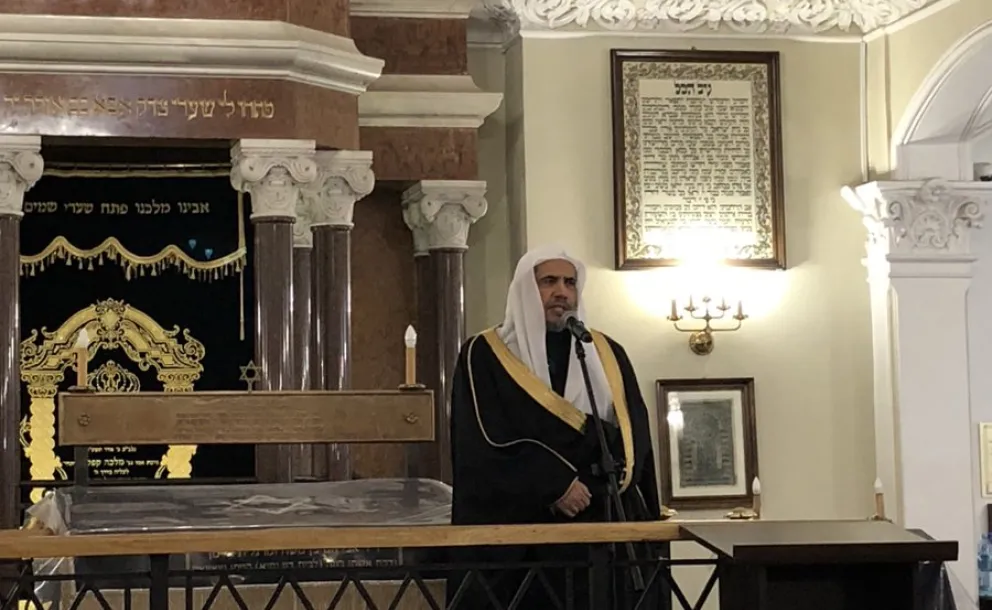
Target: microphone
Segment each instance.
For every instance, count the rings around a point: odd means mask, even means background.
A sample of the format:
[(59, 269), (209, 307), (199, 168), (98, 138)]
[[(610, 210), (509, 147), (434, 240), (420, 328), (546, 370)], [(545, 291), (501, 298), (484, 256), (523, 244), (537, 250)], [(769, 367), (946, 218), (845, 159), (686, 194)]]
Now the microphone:
[(593, 339), (591, 334), (582, 321), (578, 319), (577, 311), (569, 311), (563, 314), (562, 320), (565, 328), (577, 339), (582, 342), (591, 343)]

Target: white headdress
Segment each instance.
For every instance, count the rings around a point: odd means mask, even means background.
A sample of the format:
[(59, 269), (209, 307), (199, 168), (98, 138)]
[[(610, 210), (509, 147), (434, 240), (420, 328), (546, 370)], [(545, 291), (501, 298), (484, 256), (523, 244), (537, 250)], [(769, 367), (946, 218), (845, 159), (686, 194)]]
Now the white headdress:
[[(508, 293), (505, 319), (496, 332), (510, 350), (540, 379), (551, 388), (546, 343), (547, 324), (534, 270), (537, 265), (549, 260), (566, 260), (576, 268), (577, 310), (579, 318), (586, 321), (581, 297), (585, 282), (585, 267), (580, 261), (570, 256), (563, 248), (556, 246), (544, 246), (528, 252), (519, 261)], [(586, 358), (597, 406), (604, 419), (613, 420), (612, 396), (601, 361), (595, 348), (590, 344), (586, 349)], [(564, 398), (586, 414), (593, 413), (573, 343), (569, 364)]]

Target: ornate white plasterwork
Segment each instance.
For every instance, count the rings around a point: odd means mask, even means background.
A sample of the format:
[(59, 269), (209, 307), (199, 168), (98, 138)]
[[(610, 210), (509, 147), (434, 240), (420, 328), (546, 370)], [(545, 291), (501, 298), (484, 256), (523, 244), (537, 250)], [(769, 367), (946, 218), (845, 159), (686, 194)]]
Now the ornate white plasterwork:
[(351, 228), (353, 224), (354, 207), (357, 201), (368, 195), (374, 188), (375, 178), (372, 168), (373, 157), (371, 151), (318, 151), (315, 156), (318, 174), (317, 179), (303, 188), (301, 192), (301, 206), (306, 208), (309, 221), (306, 231), (312, 244), (311, 226), (331, 226)]
[(441, 180), (424, 180), (406, 190), (402, 196), (404, 220), (413, 233), (415, 254), (421, 256), (429, 250), (442, 249), (466, 250), (470, 225), (486, 214), (486, 181)]
[(470, 75), (384, 75), (374, 83), (359, 98), (359, 122), (360, 126), (402, 127), (478, 128), (489, 115), (496, 111), (502, 100), (502, 94), (482, 91)]
[(884, 255), (889, 257), (937, 260), (944, 258), (958, 259), (971, 256), (970, 241), (972, 231), (982, 226), (986, 207), (992, 199), (992, 183), (972, 182), (949, 182), (938, 179), (924, 181), (888, 182), (871, 182), (853, 188), (845, 187), (841, 192), (849, 204), (864, 216), (864, 223), (868, 231), (867, 247), (869, 256)]
[(296, 214), (293, 226), (293, 248), (313, 248), (312, 219), (312, 201), (308, 199), (301, 189), (300, 197), (297, 199), (296, 210)]
[(725, 29), (742, 33), (817, 33), (835, 30), (846, 32), (866, 33), (894, 22), (929, 4), (934, 0), (483, 0), (490, 14), (509, 28), (522, 30), (597, 29), (616, 31), (649, 30), (664, 32), (684, 32), (703, 29), (716, 30)]
[(41, 140), (40, 136), (0, 136), (0, 215), (22, 217), (23, 213), (24, 194), (40, 179), (44, 168), (43, 160), (40, 154)]
[(284, 140), (244, 139), (236, 143), (232, 149), (231, 184), (236, 191), (249, 193), (251, 197), (251, 219), (270, 218), (296, 218), (301, 185), (314, 181), (318, 175), (315, 160), (315, 140)]

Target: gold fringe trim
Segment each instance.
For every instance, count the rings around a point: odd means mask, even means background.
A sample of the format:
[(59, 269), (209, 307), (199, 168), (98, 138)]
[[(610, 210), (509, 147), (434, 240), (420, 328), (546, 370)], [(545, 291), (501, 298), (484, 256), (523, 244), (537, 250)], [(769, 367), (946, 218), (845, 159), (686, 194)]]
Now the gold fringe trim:
[(73, 245), (63, 236), (57, 236), (40, 254), (21, 256), (21, 275), (33, 276), (58, 262), (63, 262), (67, 265), (78, 264), (79, 269), (94, 270), (94, 261), (101, 266), (107, 261), (120, 264), (124, 268), (126, 280), (145, 275), (156, 276), (168, 268), (178, 268), (192, 279), (205, 280), (217, 280), (242, 271), (245, 265), (247, 249), (243, 246), (231, 253), (218, 259), (205, 262), (195, 260), (175, 245), (170, 245), (153, 256), (139, 256), (124, 247), (116, 237), (108, 238), (95, 248), (84, 250)]
[[(204, 262), (195, 260), (175, 245), (170, 245), (153, 256), (139, 256), (124, 247), (117, 238), (111, 237), (94, 248), (86, 250), (76, 247), (63, 236), (58, 236), (38, 254), (20, 256), (21, 276), (33, 276), (58, 262), (63, 262), (67, 265), (78, 264), (79, 269), (95, 270), (94, 259), (99, 266), (106, 261), (118, 263), (124, 268), (126, 280), (147, 275), (156, 276), (168, 268), (178, 268), (192, 280), (211, 281), (242, 273), (246, 266), (247, 250), (244, 224), (244, 206), (243, 193), (237, 192), (238, 216), (238, 248), (233, 252), (218, 259)], [(159, 165), (83, 164), (67, 165), (53, 164), (45, 168), (44, 175), (63, 178), (115, 178), (220, 177), (230, 174), (230, 166), (223, 164), (165, 164)]]

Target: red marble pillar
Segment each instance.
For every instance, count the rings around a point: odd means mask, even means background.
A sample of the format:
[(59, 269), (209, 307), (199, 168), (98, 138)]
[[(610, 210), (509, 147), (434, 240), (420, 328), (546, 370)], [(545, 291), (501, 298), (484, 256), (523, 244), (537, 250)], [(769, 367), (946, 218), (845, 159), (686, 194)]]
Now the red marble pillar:
[[(313, 345), (311, 328), (313, 313), (312, 287), (311, 285), (313, 240), (308, 209), (302, 196), (297, 207), (297, 216), (293, 231), (293, 346), (296, 382), (295, 389), (310, 390), (313, 386)], [(300, 444), (293, 447), (293, 465), (294, 479), (298, 481), (321, 480), (314, 468), (314, 444)]]
[[(294, 389), (298, 386), (294, 364), (293, 336), (294, 308), (293, 277), (293, 230), (301, 186), (316, 179), (316, 168), (313, 158), (316, 144), (311, 140), (246, 140), (238, 141), (232, 149), (232, 184), (237, 190), (249, 193), (252, 207), (251, 220), (254, 226), (255, 342), (255, 362), (260, 370), (260, 389), (272, 391)], [(262, 483), (292, 482), (294, 477), (292, 445), (261, 445), (256, 447), (256, 479)]]
[[(319, 373), (313, 381), (320, 389), (331, 390), (348, 389), (351, 385), (351, 234), (355, 202), (370, 193), (374, 185), (374, 175), (371, 168), (372, 154), (366, 151), (322, 151), (317, 153), (318, 179), (303, 191), (313, 233), (312, 285), (314, 304), (313, 331), (315, 356)], [(326, 480), (350, 480), (353, 472), (349, 448), (342, 444), (330, 444), (315, 453), (316, 470)]]
[(484, 181), (440, 180), (425, 180), (414, 185), (403, 194), (404, 218), (414, 234), (415, 248), (426, 248), (429, 254), (418, 262), (418, 319), (421, 323), (421, 340), (417, 350), (427, 352), (423, 370), (426, 383), (435, 392), (436, 418), (435, 443), (411, 447), (408, 453), (409, 475), (432, 478), (451, 483), (450, 448), (450, 401), (452, 376), (460, 348), (465, 339), (464, 258), (470, 226), (485, 214), (487, 207), (485, 197), (486, 185)]
[(18, 438), (18, 426), (21, 412), (19, 361), (20, 330), (19, 289), (20, 265), (20, 221), (22, 216), (24, 194), (40, 178), (43, 171), (43, 160), (39, 154), (41, 142), (39, 136), (0, 136), (0, 530), (20, 527), (21, 520), (18, 508), (20, 496), (20, 467), (21, 449)]

